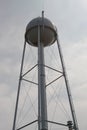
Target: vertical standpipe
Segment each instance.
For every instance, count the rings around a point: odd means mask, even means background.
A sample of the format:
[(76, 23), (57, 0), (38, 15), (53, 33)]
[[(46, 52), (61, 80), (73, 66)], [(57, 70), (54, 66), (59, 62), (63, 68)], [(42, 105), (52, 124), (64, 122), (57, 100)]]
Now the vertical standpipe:
[(39, 130), (48, 130), (48, 122), (46, 122), (47, 118), (47, 109), (46, 94), (46, 90), (45, 75), (44, 60), (44, 47), (42, 42), (41, 44), (40, 37), (40, 26), (38, 26), (38, 126)]

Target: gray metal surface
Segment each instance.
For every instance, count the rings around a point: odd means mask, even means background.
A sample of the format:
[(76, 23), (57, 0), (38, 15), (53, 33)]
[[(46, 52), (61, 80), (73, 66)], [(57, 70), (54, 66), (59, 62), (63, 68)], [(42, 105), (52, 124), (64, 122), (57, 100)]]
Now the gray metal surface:
[(26, 40), (30, 45), (38, 47), (38, 26), (40, 26), (40, 39), (41, 41), (39, 42), (43, 43), (43, 46), (48, 46), (54, 43), (56, 39), (56, 30), (54, 26), (51, 22), (51, 21), (46, 18), (40, 17), (38, 17), (34, 19), (27, 25), (26, 29), (25, 38)]
[(13, 123), (13, 129), (11, 130), (16, 130), (16, 121), (18, 108), (19, 98), (21, 85), (21, 80), (23, 68), (24, 59), (26, 47), (26, 42), (25, 40), (24, 45), (23, 51), (21, 64), (20, 73), (18, 87), (17, 96), (15, 108), (14, 118)]
[(48, 122), (44, 121), (47, 120), (47, 107), (46, 94), (46, 90), (45, 75), (44, 60), (44, 49), (43, 45), (40, 41), (40, 26), (38, 26), (38, 130), (48, 130)]

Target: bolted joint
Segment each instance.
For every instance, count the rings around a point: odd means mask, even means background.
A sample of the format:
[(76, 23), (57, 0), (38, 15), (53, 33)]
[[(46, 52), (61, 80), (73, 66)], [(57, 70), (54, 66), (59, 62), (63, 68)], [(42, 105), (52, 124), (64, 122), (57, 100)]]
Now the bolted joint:
[(73, 130), (73, 125), (72, 121), (68, 121), (67, 124), (67, 125), (69, 129), (69, 130)]

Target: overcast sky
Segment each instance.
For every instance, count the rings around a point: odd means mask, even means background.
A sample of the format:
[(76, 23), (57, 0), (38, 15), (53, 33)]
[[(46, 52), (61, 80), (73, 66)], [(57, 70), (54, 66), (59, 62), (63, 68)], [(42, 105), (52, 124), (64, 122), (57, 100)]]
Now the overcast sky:
[(21, 58), (22, 51), (24, 40), (24, 35), (26, 26), (29, 21), (33, 18), (41, 15), (41, 10), (44, 9), (45, 11), (45, 16), (49, 18), (56, 26), (58, 28), (58, 32), (59, 38), (63, 53), (69, 81), (72, 92), (72, 96), (73, 95), (76, 113), (79, 126), (79, 129), (86, 130), (87, 128), (87, 35), (87, 0), (34, 0), (0, 0), (0, 130), (11, 130), (12, 128), (14, 108), (15, 99), (19, 74)]

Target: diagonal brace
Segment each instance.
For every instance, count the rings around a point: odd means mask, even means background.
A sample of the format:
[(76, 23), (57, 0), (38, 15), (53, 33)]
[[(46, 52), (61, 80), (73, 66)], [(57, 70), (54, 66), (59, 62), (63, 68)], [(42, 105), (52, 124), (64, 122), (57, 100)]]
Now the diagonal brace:
[(49, 66), (45, 65), (44, 64), (45, 67), (55, 71), (62, 74), (64, 73), (60, 71)]
[(37, 66), (37, 64), (30, 69), (24, 74), (21, 76), (23, 77), (27, 74)]
[(39, 120), (34, 120), (36, 121), (33, 121), (19, 128), (16, 129), (18, 130), (23, 129), (24, 128), (38, 121)]
[(62, 77), (64, 75), (62, 75), (52, 81), (46, 85), (46, 87), (53, 83)]

